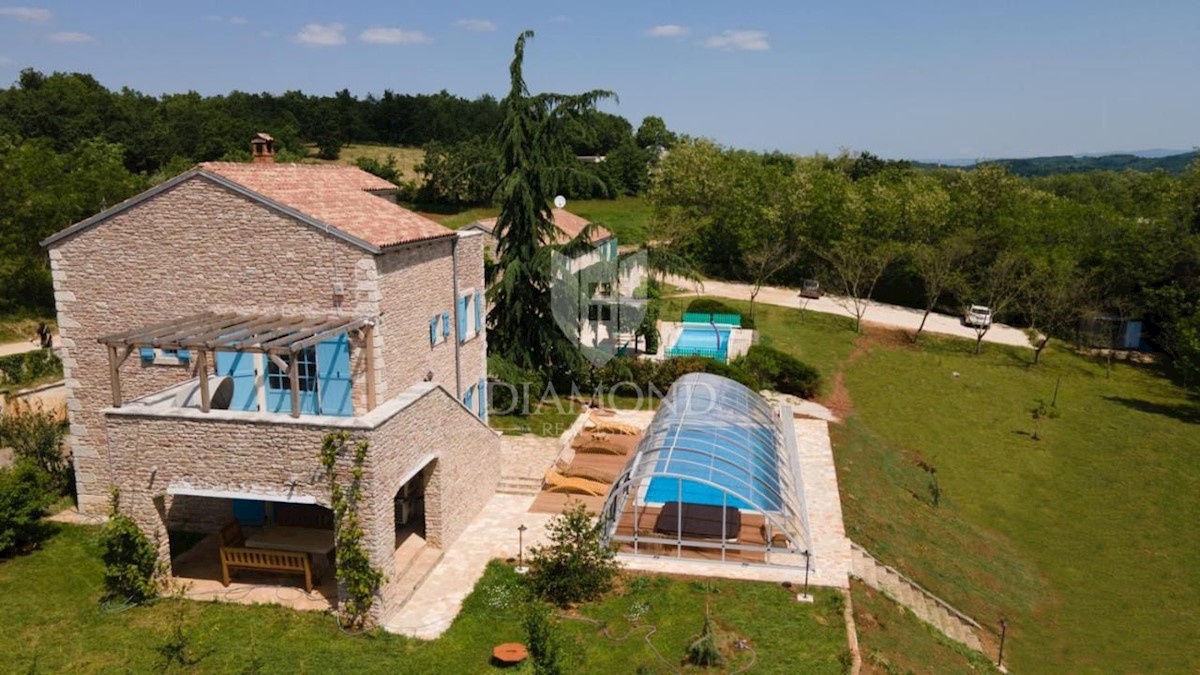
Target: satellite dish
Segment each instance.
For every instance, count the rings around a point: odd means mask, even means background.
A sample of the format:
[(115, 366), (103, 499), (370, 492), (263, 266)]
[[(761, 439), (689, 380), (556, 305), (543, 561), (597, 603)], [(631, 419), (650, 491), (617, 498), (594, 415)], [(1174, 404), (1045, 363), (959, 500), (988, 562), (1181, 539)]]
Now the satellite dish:
[(554, 206), (559, 209), (564, 208), (566, 204), (566, 199), (563, 195), (559, 195), (554, 198)]

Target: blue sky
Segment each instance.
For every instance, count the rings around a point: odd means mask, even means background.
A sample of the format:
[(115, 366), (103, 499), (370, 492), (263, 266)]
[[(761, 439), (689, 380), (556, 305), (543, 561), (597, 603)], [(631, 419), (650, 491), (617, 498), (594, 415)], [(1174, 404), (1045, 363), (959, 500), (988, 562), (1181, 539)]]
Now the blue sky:
[(313, 93), (448, 90), (459, 95), (504, 94), (513, 39), (525, 27), (538, 32), (527, 54), (526, 79), (534, 90), (575, 91), (606, 87), (619, 93), (620, 103), (605, 107), (638, 123), (645, 114), (660, 114), (672, 129), (741, 147), (804, 153), (867, 150), (889, 157), (962, 159), (1200, 146), (1200, 2), (1154, 0), (874, 2), (605, 2), (333, 2), (67, 2), (6, 5), (0, 0), (0, 83), (14, 82), (21, 68), (90, 72), (110, 88), (129, 86), (148, 93), (304, 90)]

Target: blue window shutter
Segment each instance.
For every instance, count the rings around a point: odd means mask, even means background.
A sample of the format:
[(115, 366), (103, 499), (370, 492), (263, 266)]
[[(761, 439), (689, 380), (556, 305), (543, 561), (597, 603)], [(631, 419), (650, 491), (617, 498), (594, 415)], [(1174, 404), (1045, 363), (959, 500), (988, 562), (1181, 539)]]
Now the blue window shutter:
[(471, 385), (466, 391), (464, 396), (463, 403), (468, 409), (472, 408), (474, 389), (475, 391), (475, 385)]
[(324, 341), (315, 346), (318, 372), (317, 392), (320, 398), (320, 413), (326, 415), (349, 416), (353, 414), (351, 391), (351, 379), (348, 335), (343, 334), (336, 338)]
[(153, 361), (155, 357), (155, 352), (154, 348), (148, 347), (143, 347), (139, 349), (140, 359), (146, 361)]
[(429, 325), (430, 333), (430, 340), (431, 346), (436, 345), (438, 336), (438, 328), (440, 320), (440, 316), (434, 316), (431, 320)]
[(457, 337), (460, 342), (464, 341), (467, 336), (467, 317), (466, 312), (467, 296), (458, 299), (457, 310)]
[(252, 411), (258, 411), (257, 391), (255, 385), (256, 374), (253, 355), (241, 352), (216, 351), (215, 356), (216, 375), (229, 377), (233, 380), (234, 388), (233, 399), (230, 406), (231, 410)]
[(483, 319), (483, 296), (482, 291), (477, 290), (475, 293), (475, 308), (476, 332), (482, 332), (484, 328)]
[(450, 312), (447, 311), (442, 313), (442, 319), (443, 337), (448, 338), (450, 334)]
[(478, 403), (478, 415), (480, 419), (486, 419), (487, 415), (487, 383), (486, 378), (481, 378), (478, 385), (479, 394)]
[(190, 361), (190, 351), (186, 349), (179, 349), (176, 355), (178, 360), (183, 361)]

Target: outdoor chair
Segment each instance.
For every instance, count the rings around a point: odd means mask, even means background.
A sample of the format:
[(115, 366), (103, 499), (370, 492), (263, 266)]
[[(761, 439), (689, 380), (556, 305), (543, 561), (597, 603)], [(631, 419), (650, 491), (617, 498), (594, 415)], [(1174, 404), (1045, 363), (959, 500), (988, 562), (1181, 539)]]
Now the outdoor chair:
[(545, 491), (553, 493), (579, 494), (587, 496), (602, 496), (608, 493), (609, 484), (582, 478), (574, 478), (565, 476), (551, 468), (545, 475)]

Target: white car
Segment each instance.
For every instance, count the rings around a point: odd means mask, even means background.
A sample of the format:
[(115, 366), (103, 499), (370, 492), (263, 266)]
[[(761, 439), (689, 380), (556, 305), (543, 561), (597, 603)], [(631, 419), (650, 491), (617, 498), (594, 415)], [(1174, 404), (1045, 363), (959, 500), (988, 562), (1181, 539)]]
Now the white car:
[(992, 323), (993, 318), (991, 309), (985, 306), (975, 305), (971, 305), (963, 316), (963, 324), (974, 328), (988, 328)]

